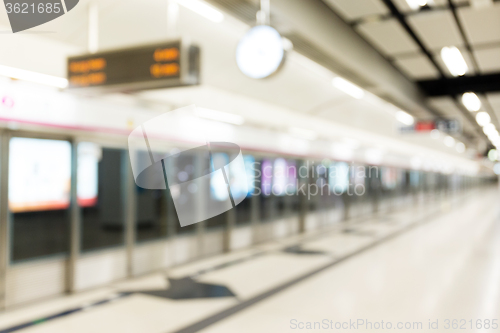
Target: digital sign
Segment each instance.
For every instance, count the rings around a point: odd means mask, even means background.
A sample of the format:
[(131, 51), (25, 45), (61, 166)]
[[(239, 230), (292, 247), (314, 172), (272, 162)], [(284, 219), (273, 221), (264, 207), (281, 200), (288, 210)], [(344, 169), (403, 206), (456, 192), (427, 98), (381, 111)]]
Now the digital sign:
[(108, 88), (114, 88), (118, 90), (136, 90), (194, 85), (199, 83), (199, 48), (178, 40), (172, 42), (98, 53), (68, 58), (68, 79), (70, 88), (91, 88), (95, 87)]
[(452, 134), (457, 134), (461, 132), (461, 126), (460, 122), (456, 119), (441, 119), (429, 120), (421, 120), (414, 122), (414, 124), (407, 126), (402, 126), (399, 128), (401, 133), (429, 132), (435, 129), (445, 133)]

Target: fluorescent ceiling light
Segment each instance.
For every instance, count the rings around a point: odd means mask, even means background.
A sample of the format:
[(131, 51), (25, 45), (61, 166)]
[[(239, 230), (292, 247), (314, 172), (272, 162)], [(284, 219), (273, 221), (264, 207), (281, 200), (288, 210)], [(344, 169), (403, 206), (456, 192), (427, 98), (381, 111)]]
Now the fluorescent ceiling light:
[(496, 130), (494, 131), (493, 131), (487, 134), (488, 138), (492, 141), (496, 141), (496, 140), (500, 139), (500, 135), (498, 131)]
[(496, 149), (492, 149), (490, 150), (489, 150), (488, 154), (488, 158), (492, 161), (497, 161), (498, 159), (498, 151)]
[(246, 121), (242, 116), (234, 114), (223, 112), (205, 108), (201, 108), (197, 107), (195, 114), (200, 117), (206, 119), (229, 123), (236, 125), (241, 125)]
[(419, 9), (419, 8), (433, 3), (433, 1), (431, 0), (406, 0), (406, 1), (408, 5), (411, 9), (415, 10)]
[(477, 95), (475, 93), (471, 92), (467, 92), (462, 95), (462, 102), (465, 107), (470, 111), (472, 111), (470, 112), (479, 111), (481, 107), (481, 102)]
[(449, 47), (443, 47), (441, 51), (441, 57), (446, 66), (450, 72), (454, 76), (462, 76), (466, 74), (468, 70), (468, 66), (459, 49), (454, 46)]
[(489, 123), (483, 126), (483, 132), (487, 135), (493, 134), (496, 130), (495, 125), (491, 123)]
[(27, 81), (59, 88), (66, 88), (68, 85), (68, 81), (66, 78), (62, 78), (40, 73), (30, 71), (7, 66), (0, 65), (0, 76), (4, 76), (9, 77), (15, 79)]
[(431, 130), (430, 134), (431, 138), (436, 139), (438, 139), (440, 136), (440, 132), (438, 131), (440, 130), (435, 129)]
[(476, 116), (476, 120), (477, 122), (480, 126), (484, 126), (489, 123), (490, 123), (491, 119), (490, 115), (486, 112), (478, 112)]
[(408, 126), (413, 124), (414, 122), (414, 117), (409, 114), (403, 111), (397, 111), (395, 115), (396, 119), (400, 122)]
[(357, 99), (360, 99), (364, 97), (364, 90), (359, 87), (358, 86), (343, 78), (339, 77), (335, 77), (332, 81), (333, 86), (338, 89), (351, 96)]
[(310, 140), (312, 141), (317, 139), (318, 135), (317, 133), (311, 130), (302, 128), (294, 127), (290, 127), (289, 129), (289, 133), (292, 134), (292, 135), (303, 139)]
[(461, 142), (457, 142), (456, 146), (455, 147), (456, 151), (460, 153), (464, 153), (466, 149), (465, 144)]
[(216, 9), (210, 5), (203, 1), (197, 0), (176, 0), (179, 4), (192, 11), (214, 22), (219, 23), (223, 21), (224, 17), (223, 13)]
[(455, 144), (455, 140), (454, 138), (450, 136), (446, 136), (444, 139), (444, 144), (449, 147), (453, 147)]

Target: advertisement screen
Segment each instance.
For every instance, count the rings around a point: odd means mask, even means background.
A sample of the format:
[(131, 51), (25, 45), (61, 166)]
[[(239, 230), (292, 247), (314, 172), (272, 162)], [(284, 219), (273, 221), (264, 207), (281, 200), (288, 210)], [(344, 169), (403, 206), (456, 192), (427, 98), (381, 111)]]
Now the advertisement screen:
[(397, 184), (397, 174), (396, 169), (386, 167), (382, 169), (381, 178), (382, 186), (386, 189), (387, 189), (391, 190), (396, 188)]
[(342, 193), (346, 191), (349, 185), (349, 168), (348, 164), (343, 162), (339, 162), (331, 165), (329, 169), (329, 183), (331, 191), (335, 193)]
[(70, 201), (71, 167), (71, 145), (68, 141), (22, 138), (12, 138), (10, 142), (9, 171), (9, 207), (12, 212), (20, 212), (65, 209), (69, 207)]
[(261, 188), (263, 196), (267, 196), (271, 195), (272, 188), (272, 184), (273, 168), (271, 160), (267, 159), (263, 159), (261, 169), (262, 174), (261, 179)]
[(244, 160), (246, 173), (246, 177), (248, 190), (247, 196), (251, 196), (254, 193), (255, 189), (255, 182), (256, 172), (255, 168), (257, 167), (255, 164), (255, 159), (253, 156), (249, 155), (245, 155), (243, 156)]
[(279, 158), (274, 161), (273, 176), (273, 193), (278, 196), (281, 196), (285, 194), (285, 188), (288, 182), (287, 168), (287, 164), (286, 160), (282, 158)]
[[(211, 175), (211, 196), (216, 200), (220, 201), (224, 201), (229, 198), (229, 194), (227, 185), (223, 175), (221, 172), (212, 172)], [(229, 162), (229, 158), (227, 154), (223, 153), (215, 153), (212, 154), (213, 164), (214, 165), (226, 166)]]
[(77, 196), (78, 204), (82, 207), (88, 207), (96, 205), (98, 196), (98, 164), (102, 154), (101, 149), (98, 144), (83, 142), (78, 144), (77, 192)]

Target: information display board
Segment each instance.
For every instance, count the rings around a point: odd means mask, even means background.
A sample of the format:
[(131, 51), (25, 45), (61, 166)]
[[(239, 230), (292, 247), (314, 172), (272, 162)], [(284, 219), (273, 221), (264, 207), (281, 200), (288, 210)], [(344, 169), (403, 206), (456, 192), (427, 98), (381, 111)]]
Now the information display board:
[(180, 39), (172, 42), (91, 54), (68, 58), (67, 74), (70, 88), (114, 88), (118, 90), (136, 90), (194, 85), (199, 83), (199, 47), (184, 43)]

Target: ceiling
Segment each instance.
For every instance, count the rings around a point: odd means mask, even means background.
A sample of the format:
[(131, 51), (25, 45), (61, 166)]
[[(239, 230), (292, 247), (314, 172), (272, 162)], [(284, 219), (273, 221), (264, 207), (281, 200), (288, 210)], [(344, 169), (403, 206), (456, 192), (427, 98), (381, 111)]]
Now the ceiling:
[[(295, 51), (279, 74), (268, 79), (258, 81), (250, 79), (241, 74), (234, 61), (234, 50), (239, 39), (255, 21), (255, 14), (258, 8), (258, 0), (207, 0), (230, 14), (223, 24), (212, 23), (181, 6), (178, 30), (202, 47), (203, 53), (202, 75), (203, 89), (188, 88), (177, 91), (166, 89), (136, 94), (140, 98), (147, 98), (175, 104), (197, 103), (227, 111), (244, 107), (244, 102), (224, 105), (223, 99), (228, 97), (221, 91), (238, 94), (284, 107), (297, 112), (408, 141), (425, 145), (439, 150), (448, 151), (447, 147), (437, 147), (434, 141), (425, 142), (426, 138), (418, 137), (401, 137), (397, 131), (393, 115), (386, 111), (388, 105), (356, 100), (332, 88), (330, 74), (334, 73), (343, 76), (386, 100), (393, 102), (392, 91), (386, 86), (404, 86), (424, 78), (436, 78), (436, 69), (416, 42), (410, 38), (382, 0), (362, 0), (328, 1), (328, 6), (348, 23), (347, 28), (352, 33), (342, 32), (347, 37), (345, 46), (357, 44), (354, 36), (364, 43), (357, 48), (367, 53), (360, 56), (339, 47), (315, 41), (314, 34), (302, 29), (296, 17), (273, 12), (272, 21), (281, 33), (293, 42)], [(158, 42), (173, 37), (167, 30), (167, 2), (163, 0), (99, 0), (99, 46), (101, 50)], [(20, 34), (72, 46), (68, 54), (86, 53), (88, 41), (88, 10), (91, 0), (80, 0), (79, 5), (72, 11), (58, 19)], [(417, 117), (426, 118), (435, 114), (458, 117), (464, 122), (465, 139), (459, 138), (472, 147), (476, 128), (452, 100), (441, 97), (429, 102), (429, 110), (423, 107), (403, 108)], [(313, 70), (301, 54), (332, 71), (324, 77)], [(306, 5), (320, 4), (319, 10), (328, 11), (330, 15), (337, 17), (321, 0), (294, 1)], [(415, 77), (404, 71), (403, 66), (410, 68), (417, 67), (428, 76)], [(500, 96), (485, 96), (486, 101), (496, 108), (500, 108)], [(365, 30), (373, 37), (362, 34), (363, 25), (379, 22), (380, 26)], [(4, 12), (0, 10), (0, 26), (8, 27), (8, 20)], [(375, 71), (385, 63), (397, 74)], [(397, 41), (376, 40), (384, 31)], [(409, 12), (404, 1), (395, 3), (402, 13)], [(30, 70), (44, 72), (47, 66), (42, 63)], [(420, 12), (407, 14), (415, 18), (428, 13)], [(338, 58), (330, 56), (331, 48), (338, 52)], [(429, 42), (439, 46), (439, 41), (429, 38)], [(449, 34), (454, 41), (458, 38), (456, 32)], [(271, 0), (272, 5), (276, 9), (279, 0)], [(371, 43), (372, 47), (359, 37), (358, 33)], [(458, 0), (459, 9), (468, 8)], [(291, 4), (293, 0), (282, 0), (282, 4)], [(356, 56), (359, 63), (349, 63)], [(2, 64), (15, 66), (6, 62), (1, 58)], [(325, 31), (325, 35), (334, 35), (329, 31)], [(445, 12), (441, 7), (436, 13)], [(358, 64), (366, 66), (359, 70)], [(361, 48), (365, 43), (369, 49)], [(429, 48), (433, 53), (438, 50)], [(454, 21), (447, 22), (452, 26)]]
[[(500, 9), (500, 0), (437, 0), (429, 1), (427, 6), (412, 9), (406, 0), (323, 0), (328, 6), (405, 75), (414, 82), (424, 81), (445, 84), (452, 76), (444, 64), (440, 56), (441, 47), (454, 46), (459, 48), (467, 63), (469, 69), (465, 77), (476, 77), (479, 83), (482, 77), (500, 73)], [(458, 93), (445, 96), (428, 97), (428, 105), (440, 115), (460, 119), (463, 125), (464, 135), (472, 141), (485, 140), (484, 135), (474, 119), (474, 114), (467, 111), (459, 101)], [(500, 106), (497, 92), (478, 94), (482, 101), (483, 110), (489, 113), (494, 124), (499, 128)]]

